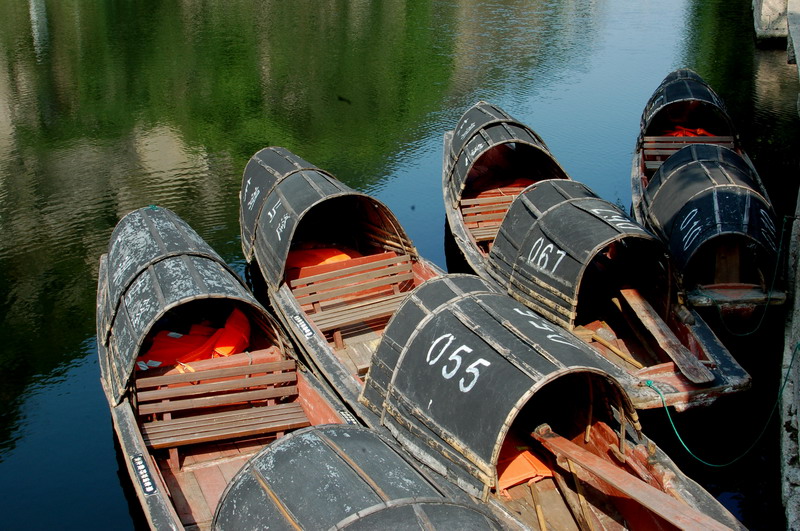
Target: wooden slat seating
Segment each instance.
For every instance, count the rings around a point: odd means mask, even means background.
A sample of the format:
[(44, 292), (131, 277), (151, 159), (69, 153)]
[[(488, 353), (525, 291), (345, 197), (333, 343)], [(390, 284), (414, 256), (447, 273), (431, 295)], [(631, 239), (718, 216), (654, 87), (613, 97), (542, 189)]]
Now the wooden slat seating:
[(506, 214), (512, 202), (524, 188), (520, 187), (508, 187), (480, 193), (477, 197), (460, 199), (460, 209), (467, 228), (477, 242), (488, 241), (493, 241)]
[(300, 278), (290, 281), (290, 287), (296, 299), (322, 332), (332, 332), (336, 348), (345, 348), (341, 329), (347, 326), (375, 320), (388, 320), (414, 285), (414, 277), (411, 256), (388, 251), (383, 253), (356, 258), (322, 266), (303, 267)]
[[(136, 396), (141, 429), (146, 444), (153, 449), (169, 449), (171, 467), (179, 468), (177, 448), (186, 445), (274, 434), (279, 437), (286, 431), (311, 425), (299, 403), (295, 402), (276, 403), (277, 400), (294, 398), (298, 395), (296, 365), (293, 360), (259, 361), (248, 353), (235, 354), (250, 364), (214, 369), (202, 369), (182, 373), (139, 375), (136, 380)], [(201, 361), (191, 367), (202, 366)]]
[(655, 170), (670, 156), (680, 149), (690, 144), (714, 144), (719, 145), (733, 149), (735, 146), (733, 136), (645, 136), (642, 150), (644, 163), (647, 170)]

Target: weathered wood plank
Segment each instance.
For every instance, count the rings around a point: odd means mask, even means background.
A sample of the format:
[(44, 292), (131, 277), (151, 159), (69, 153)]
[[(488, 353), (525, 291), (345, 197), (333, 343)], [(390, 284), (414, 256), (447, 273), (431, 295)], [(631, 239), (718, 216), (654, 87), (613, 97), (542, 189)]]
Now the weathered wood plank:
[(210, 522), (213, 516), (213, 510), (208, 507), (197, 480), (192, 472), (179, 472), (168, 467), (161, 467), (166, 482), (170, 491), (178, 514), (184, 526)]
[(276, 417), (285, 413), (295, 413), (302, 410), (301, 406), (294, 402), (289, 403), (275, 404), (266, 407), (252, 407), (226, 411), (220, 411), (209, 414), (191, 416), (169, 419), (160, 419), (144, 423), (149, 434), (165, 433), (170, 430), (178, 430), (200, 426), (205, 424), (223, 426), (230, 422), (236, 423), (249, 418), (260, 417), (265, 418)]
[(462, 199), (460, 203), (462, 211), (485, 206), (491, 207), (497, 205), (511, 204), (515, 198), (516, 194), (512, 195), (501, 195), (486, 197), (481, 197), (469, 199)]
[(410, 262), (410, 256), (406, 255), (395, 255), (392, 253), (386, 253), (394, 255), (380, 260), (363, 263), (344, 268), (340, 268), (318, 274), (301, 277), (290, 282), (290, 287), (294, 290), (300, 286), (337, 278), (348, 275), (379, 268), (401, 263)]
[(296, 382), (296, 372), (286, 372), (284, 373), (274, 373), (261, 376), (256, 376), (248, 378), (245, 385), (241, 378), (230, 380), (207, 382), (196, 385), (188, 385), (180, 387), (171, 387), (149, 391), (138, 392), (137, 397), (140, 404), (160, 400), (178, 399), (187, 397), (248, 388), (254, 388), (283, 383)]
[(311, 425), (301, 407), (298, 405), (290, 409), (284, 408), (277, 412), (271, 411), (275, 406), (251, 408), (252, 415), (220, 422), (219, 416), (214, 414), (194, 417), (195, 425), (171, 425), (171, 421), (155, 421), (151, 423), (145, 423), (142, 427), (143, 436), (147, 444), (154, 448), (170, 448), (185, 445), (222, 440), (233, 437), (248, 437), (303, 427)]
[(279, 397), (296, 395), (298, 391), (296, 386), (281, 387), (251, 391), (245, 391), (217, 396), (193, 398), (184, 400), (172, 400), (168, 402), (162, 402), (140, 405), (139, 410), (139, 415), (146, 415), (187, 410), (197, 408), (225, 405), (243, 402), (247, 402)]
[(643, 141), (644, 145), (656, 143), (672, 144), (677, 143), (707, 143), (720, 144), (725, 143), (734, 144), (734, 136), (644, 136)]
[(479, 213), (473, 214), (467, 217), (465, 215), (465, 221), (470, 222), (478, 222), (483, 221), (496, 220), (500, 221), (504, 218), (506, 214), (508, 209), (500, 211), (495, 211), (487, 213)]
[(310, 316), (316, 325), (323, 331), (325, 331), (366, 320), (378, 318), (393, 314), (400, 305), (407, 295), (407, 293), (393, 294), (385, 297), (373, 299), (353, 307), (342, 307), (312, 315)]
[(531, 435), (557, 456), (572, 462), (595, 476), (644, 507), (681, 529), (714, 530), (725, 530), (730, 529), (686, 503), (678, 500), (629, 473), (556, 434), (546, 425), (542, 425)]
[[(392, 284), (399, 281), (398, 277), (404, 277), (411, 272), (411, 263), (406, 263), (386, 266), (381, 269), (345, 276), (340, 275), (334, 278), (294, 288), (292, 291), (296, 299), (305, 301), (314, 299), (316, 294), (325, 298), (333, 298), (342, 294), (352, 293), (353, 289), (360, 291), (361, 286), (365, 285), (372, 281), (377, 286)], [(335, 293), (337, 295), (329, 295)]]
[(136, 381), (136, 389), (141, 390), (181, 383), (192, 383), (200, 381), (242, 376), (255, 374), (289, 370), (294, 370), (296, 366), (294, 359), (275, 362), (257, 363), (220, 369), (205, 370), (160, 376), (138, 375)]
[(223, 491), (226, 488), (227, 482), (218, 467), (217, 466), (197, 468), (194, 473), (199, 485), (207, 505), (213, 513), (222, 496)]
[(670, 357), (684, 376), (694, 383), (699, 384), (712, 382), (715, 378), (712, 372), (699, 361), (679, 340), (650, 304), (641, 295), (636, 289), (621, 289), (620, 293), (645, 327), (653, 336), (659, 345)]

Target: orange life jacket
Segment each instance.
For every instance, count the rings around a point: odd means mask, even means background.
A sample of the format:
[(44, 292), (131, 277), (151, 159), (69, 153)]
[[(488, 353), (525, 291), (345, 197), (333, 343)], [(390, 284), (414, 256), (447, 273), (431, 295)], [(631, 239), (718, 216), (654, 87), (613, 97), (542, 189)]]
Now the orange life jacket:
[(167, 365), (172, 365), (216, 357), (222, 357), (241, 352), (249, 346), (250, 326), (249, 320), (241, 310), (234, 309), (222, 329), (217, 329), (203, 325), (193, 325), (188, 334), (182, 334), (162, 330), (154, 336), (152, 344), (148, 351), (137, 358), (137, 369), (142, 370)]
[(536, 481), (553, 475), (552, 470), (545, 464), (525, 445), (510, 433), (509, 433), (504, 442), (500, 452), (497, 465), (498, 480), (497, 491), (503, 494), (508, 494), (504, 492), (509, 488), (522, 483)]
[(300, 268), (310, 266), (339, 262), (361, 256), (358, 252), (350, 249), (345, 249), (337, 247), (327, 247), (323, 248), (307, 248), (294, 249), (288, 254), (286, 265), (287, 268)]
[(664, 133), (663, 137), (664, 136), (680, 137), (682, 136), (689, 137), (712, 136), (712, 134), (704, 129), (700, 128), (689, 128), (681, 126), (675, 126), (675, 129)]

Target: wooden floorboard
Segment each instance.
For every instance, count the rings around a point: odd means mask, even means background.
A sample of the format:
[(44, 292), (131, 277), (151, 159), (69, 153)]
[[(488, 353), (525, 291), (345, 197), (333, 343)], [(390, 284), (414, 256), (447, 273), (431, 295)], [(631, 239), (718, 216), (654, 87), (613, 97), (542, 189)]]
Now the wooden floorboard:
[(241, 469), (248, 460), (249, 455), (241, 455), (240, 459), (230, 461), (223, 463), (219, 465), (219, 469), (225, 479), (226, 483), (230, 483), (233, 478)]
[(174, 485), (168, 485), (173, 495), (173, 501), (180, 497), (182, 498), (181, 503), (175, 502), (176, 509), (184, 525), (197, 524), (201, 524), (210, 522), (213, 516), (213, 511), (209, 508), (204, 495), (195, 475), (191, 472), (173, 472), (170, 470), (164, 470), (165, 481), (168, 475), (172, 475), (172, 480)]
[(224, 490), (227, 485), (227, 481), (225, 477), (218, 466), (195, 469), (194, 474), (199, 484), (205, 500), (206, 505), (212, 514), (215, 510)]

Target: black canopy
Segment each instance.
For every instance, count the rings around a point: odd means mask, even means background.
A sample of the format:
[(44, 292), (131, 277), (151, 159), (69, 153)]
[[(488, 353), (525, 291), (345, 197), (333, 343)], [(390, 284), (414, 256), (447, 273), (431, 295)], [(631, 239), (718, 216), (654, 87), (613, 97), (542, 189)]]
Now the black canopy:
[(711, 240), (723, 235), (740, 235), (759, 247), (759, 255), (775, 257), (777, 236), (774, 212), (760, 185), (760, 180), (752, 167), (737, 153), (724, 147), (706, 144), (685, 146), (664, 162), (653, 176), (645, 191), (644, 198), (647, 225), (666, 242), (678, 268), (684, 270), (700, 249)]
[(447, 166), (444, 183), (447, 203), (457, 205), (465, 188), (471, 169), (485, 153), (500, 145), (511, 145), (518, 149), (525, 147), (534, 154), (538, 173), (546, 178), (568, 178), (567, 174), (554, 158), (542, 139), (531, 129), (513, 118), (498, 106), (481, 101), (466, 111), (458, 122), (454, 131), (447, 160)]
[(134, 370), (135, 362), (144, 340), (155, 323), (170, 310), (191, 301), (203, 299), (227, 299), (241, 305), (254, 317), (269, 319), (263, 307), (255, 300), (241, 280), (194, 230), (169, 209), (152, 206), (131, 212), (118, 223), (111, 236), (108, 252), (101, 257), (98, 284), (97, 330), (99, 347), (104, 354), (100, 356), (104, 383), (117, 401), (122, 399)]
[(332, 176), (282, 148), (265, 148), (252, 157), (245, 169), (241, 195), (241, 223), (243, 252), (248, 262), (255, 258), (270, 289), (277, 290), (283, 281), (286, 261), (295, 235), (304, 220), (313, 212), (315, 216), (306, 223), (307, 232), (317, 234), (322, 238), (336, 239), (338, 243), (358, 247), (358, 238), (369, 238), (379, 232), (381, 245), (418, 258), (417, 251), (394, 215), (385, 205), (376, 199), (352, 189)]
[(598, 197), (587, 187), (579, 182), (557, 179), (539, 182), (529, 187), (515, 199), (503, 221), (487, 261), (487, 270), (490, 276), (508, 291), (511, 295), (552, 320), (571, 329), (574, 325), (581, 286), (587, 269), (599, 253), (617, 241), (627, 246), (638, 245), (636, 260), (642, 265), (666, 262), (665, 251), (659, 241), (615, 205)]
[(640, 125), (640, 138), (646, 135), (662, 135), (672, 126), (677, 125), (692, 127), (701, 126), (711, 130), (707, 131), (716, 136), (735, 136), (735, 128), (727, 112), (724, 102), (698, 74), (689, 69), (679, 69), (667, 75), (651, 97), (644, 109)]
[[(447, 275), (426, 282), (406, 300), (392, 319), (374, 356), (361, 400), (377, 411), (383, 411), (383, 422), (406, 449), (427, 465), (475, 496), (485, 497), (497, 481), (496, 467), (500, 450), (510, 428), (526, 405), (538, 391), (563, 377), (573, 376), (585, 388), (589, 379), (608, 392), (607, 396), (632, 418), (635, 414), (630, 399), (615, 378), (627, 378), (620, 370), (599, 356), (585, 343), (505, 295), (499, 294), (477, 277), (465, 275)], [(535, 414), (570, 415), (568, 404), (561, 404), (558, 410), (529, 412)]]
[(475, 505), (464, 498), (458, 501), (451, 497), (386, 438), (362, 427), (343, 425), (328, 425), (300, 430), (281, 438), (267, 447), (249, 461), (227, 486), (214, 516), (213, 528), (218, 530), (263, 529), (427, 529), (426, 521), (436, 529), (501, 529), (500, 525), (486, 509)]

